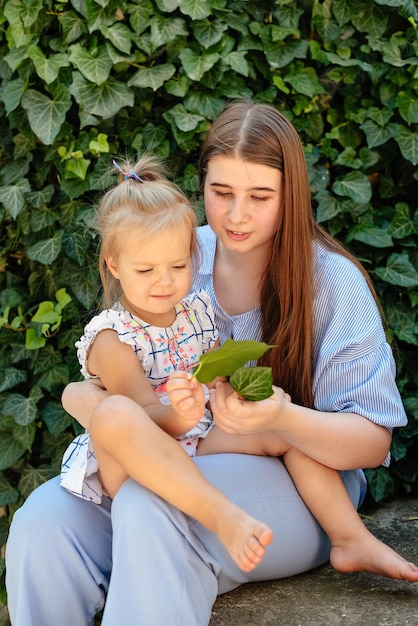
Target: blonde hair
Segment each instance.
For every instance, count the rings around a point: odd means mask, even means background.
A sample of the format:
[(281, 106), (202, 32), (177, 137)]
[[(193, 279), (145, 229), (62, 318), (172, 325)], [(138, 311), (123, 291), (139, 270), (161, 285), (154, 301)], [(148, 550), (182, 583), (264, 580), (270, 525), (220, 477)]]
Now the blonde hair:
[(202, 147), (199, 165), (201, 188), (203, 192), (208, 162), (217, 155), (233, 157), (279, 169), (283, 174), (283, 206), (280, 223), (272, 243), (271, 253), (262, 279), (260, 299), (262, 338), (268, 343), (278, 346), (277, 350), (269, 350), (259, 362), (272, 367), (274, 382), (290, 394), (295, 403), (313, 407), (312, 365), (314, 324), (313, 309), (314, 264), (312, 242), (318, 239), (329, 249), (350, 259), (362, 272), (378, 304), (377, 298), (369, 276), (359, 263), (344, 247), (321, 228), (314, 220), (306, 162), (301, 142), (297, 132), (289, 120), (271, 105), (245, 100), (229, 104), (213, 124)]
[(105, 259), (110, 256), (117, 260), (120, 250), (120, 234), (130, 229), (139, 227), (143, 232), (144, 238), (168, 227), (189, 227), (191, 232), (191, 252), (194, 264), (198, 265), (198, 250), (195, 229), (198, 224), (196, 215), (188, 199), (176, 185), (167, 178), (164, 165), (151, 155), (143, 155), (135, 164), (128, 159), (120, 160), (116, 166), (119, 171), (118, 184), (107, 191), (100, 201), (97, 214), (97, 228), (101, 241), (99, 261), (99, 268), (103, 289), (103, 304), (105, 308), (112, 306), (121, 295), (121, 287), (119, 281), (110, 272)]

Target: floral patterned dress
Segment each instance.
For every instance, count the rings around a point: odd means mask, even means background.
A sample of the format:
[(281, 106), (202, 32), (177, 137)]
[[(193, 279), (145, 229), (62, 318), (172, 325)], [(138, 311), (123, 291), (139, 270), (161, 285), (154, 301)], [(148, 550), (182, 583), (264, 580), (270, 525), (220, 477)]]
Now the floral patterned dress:
[[(218, 337), (214, 322), (214, 315), (207, 292), (199, 291), (188, 296), (176, 306), (176, 319), (172, 325), (164, 328), (152, 326), (135, 317), (117, 302), (112, 309), (105, 310), (91, 320), (84, 329), (84, 334), (76, 344), (78, 358), (81, 365), (81, 372), (85, 378), (92, 378), (87, 369), (87, 361), (88, 351), (98, 333), (105, 329), (114, 329), (118, 334), (120, 341), (131, 346), (137, 356), (152, 387), (163, 404), (169, 403), (166, 391), (166, 383), (170, 374), (175, 371), (187, 371), (195, 368), (202, 354), (213, 347)], [(87, 432), (76, 437), (64, 453), (61, 471), (61, 485), (75, 495), (100, 504), (103, 493), (97, 474), (98, 467), (90, 437)], [(178, 440), (190, 457), (195, 455), (199, 439), (206, 436), (214, 424), (209, 411), (207, 410), (201, 420), (195, 427)]]

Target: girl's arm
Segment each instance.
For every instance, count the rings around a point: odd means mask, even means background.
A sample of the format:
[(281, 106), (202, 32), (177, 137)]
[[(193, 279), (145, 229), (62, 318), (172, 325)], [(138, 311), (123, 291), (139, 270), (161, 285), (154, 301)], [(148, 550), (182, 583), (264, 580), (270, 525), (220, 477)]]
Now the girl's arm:
[(339, 470), (379, 466), (386, 457), (391, 441), (391, 434), (387, 429), (358, 414), (352, 413), (336, 413), (313, 410), (291, 403), (281, 389), (275, 387), (275, 393), (269, 398), (260, 402), (248, 402), (239, 398), (228, 384), (218, 384), (215, 390), (211, 392), (211, 407), (216, 424), (226, 432), (243, 435), (259, 433), (268, 430), (273, 431), (293, 446), (324, 465)]
[[(87, 400), (88, 393), (92, 390), (91, 386), (85, 391), (84, 383), (80, 383), (77, 390), (81, 392), (81, 397), (73, 404), (74, 389), (69, 389), (63, 396), (64, 407), (84, 426), (88, 427), (89, 418), (91, 411), (107, 393), (111, 395), (124, 395), (137, 402), (160, 427), (171, 435), (176, 436), (183, 434), (197, 424), (202, 415), (179, 415), (172, 406), (167, 406), (162, 404), (153, 390), (132, 347), (120, 341), (117, 332), (109, 329), (99, 332), (91, 346), (88, 355), (88, 369), (91, 374), (99, 377), (102, 385), (106, 391), (100, 389), (97, 393), (97, 384), (93, 399)], [(88, 410), (83, 410), (82, 403), (85, 398)]]

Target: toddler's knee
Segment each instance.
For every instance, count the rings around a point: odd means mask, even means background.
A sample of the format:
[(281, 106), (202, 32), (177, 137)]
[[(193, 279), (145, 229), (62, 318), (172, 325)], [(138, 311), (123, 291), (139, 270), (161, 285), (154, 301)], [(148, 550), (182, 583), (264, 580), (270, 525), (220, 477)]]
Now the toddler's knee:
[(95, 438), (102, 436), (111, 436), (117, 434), (123, 427), (131, 424), (135, 414), (137, 417), (144, 411), (140, 406), (125, 396), (119, 395), (112, 395), (104, 399), (97, 407), (94, 411), (91, 417), (90, 430), (92, 437)]

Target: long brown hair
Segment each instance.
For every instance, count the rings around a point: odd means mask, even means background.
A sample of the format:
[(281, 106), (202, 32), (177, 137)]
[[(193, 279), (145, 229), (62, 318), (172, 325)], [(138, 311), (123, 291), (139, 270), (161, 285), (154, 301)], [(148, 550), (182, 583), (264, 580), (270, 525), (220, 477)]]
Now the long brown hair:
[(274, 382), (291, 395), (293, 402), (313, 408), (312, 365), (314, 321), (313, 310), (314, 264), (313, 241), (318, 240), (329, 249), (353, 261), (365, 277), (376, 300), (376, 295), (369, 276), (354, 257), (338, 242), (323, 230), (314, 220), (306, 162), (300, 138), (290, 121), (280, 112), (271, 105), (244, 100), (229, 104), (213, 124), (202, 147), (199, 165), (201, 189), (203, 191), (208, 162), (217, 155), (237, 157), (246, 161), (277, 168), (283, 173), (283, 205), (282, 218), (272, 244), (271, 254), (263, 276), (260, 296), (262, 340), (278, 347), (266, 353), (259, 363), (272, 367)]

